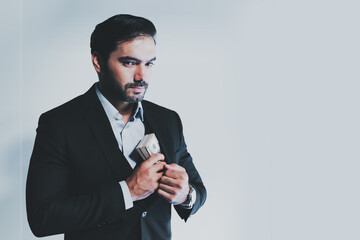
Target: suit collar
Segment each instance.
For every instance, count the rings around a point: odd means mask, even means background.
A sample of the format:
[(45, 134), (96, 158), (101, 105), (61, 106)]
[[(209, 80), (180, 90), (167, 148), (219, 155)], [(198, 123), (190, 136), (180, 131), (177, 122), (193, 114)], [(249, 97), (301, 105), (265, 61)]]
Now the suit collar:
[(117, 180), (122, 180), (130, 176), (133, 170), (124, 156), (120, 150), (109, 121), (103, 108), (96, 94), (95, 83), (83, 96), (84, 111), (84, 115), (98, 143), (104, 154), (106, 159), (117, 178), (122, 178)]

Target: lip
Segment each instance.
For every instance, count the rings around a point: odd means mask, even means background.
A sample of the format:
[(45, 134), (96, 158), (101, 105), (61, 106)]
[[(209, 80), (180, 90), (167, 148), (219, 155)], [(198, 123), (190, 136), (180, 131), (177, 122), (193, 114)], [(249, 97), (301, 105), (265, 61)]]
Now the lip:
[(140, 92), (144, 90), (144, 87), (142, 86), (138, 86), (140, 87), (134, 87), (130, 88), (132, 89), (136, 92)]

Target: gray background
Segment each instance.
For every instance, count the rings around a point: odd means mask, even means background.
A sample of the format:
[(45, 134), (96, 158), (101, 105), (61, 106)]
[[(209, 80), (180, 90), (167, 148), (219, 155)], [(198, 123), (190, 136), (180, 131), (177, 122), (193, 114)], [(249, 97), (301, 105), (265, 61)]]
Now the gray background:
[[(212, 239), (277, 240), (360, 239), (359, 150), (360, 135), (359, 120), (359, 49), (359, 3), (350, 0), (336, 1), (315, 0), (289, 1), (282, 0), (234, 1), (132, 1), (54, 0), (8, 1), (2, 3), (0, 18), (1, 22), (0, 67), (1, 80), (0, 169), (0, 230), (2, 239), (34, 239), (27, 224), (24, 201), (24, 186), (38, 118), (40, 114), (86, 91), (97, 79), (90, 60), (89, 37), (96, 24), (117, 13), (129, 13), (150, 18), (157, 27), (157, 59), (153, 77), (146, 98), (177, 111), (182, 117), (187, 143), (208, 190), (208, 199), (204, 207), (184, 225), (177, 216), (173, 216), (173, 239)], [(59, 235), (43, 239), (63, 239)]]

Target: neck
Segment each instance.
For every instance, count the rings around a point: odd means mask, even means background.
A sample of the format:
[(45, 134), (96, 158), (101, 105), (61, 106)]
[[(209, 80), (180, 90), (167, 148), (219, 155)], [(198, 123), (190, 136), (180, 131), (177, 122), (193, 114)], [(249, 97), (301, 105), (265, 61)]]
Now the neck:
[(122, 101), (113, 101), (109, 99), (108, 99), (110, 103), (114, 106), (123, 117), (125, 116), (129, 116), (133, 113), (132, 112), (136, 105), (134, 104), (136, 103), (130, 103)]

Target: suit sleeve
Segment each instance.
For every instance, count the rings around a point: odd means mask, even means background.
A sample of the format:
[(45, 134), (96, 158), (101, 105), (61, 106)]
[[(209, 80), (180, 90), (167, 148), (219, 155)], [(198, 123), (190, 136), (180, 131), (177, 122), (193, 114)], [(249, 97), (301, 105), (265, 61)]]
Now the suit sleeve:
[(40, 237), (54, 234), (75, 232), (95, 227), (100, 227), (106, 224), (123, 220), (125, 216), (125, 212), (124, 201), (121, 189), (118, 182), (109, 182), (89, 192), (79, 194), (71, 191), (72, 181), (76, 175), (69, 160), (64, 133), (59, 126), (60, 121), (53, 117), (49, 118), (46, 114), (40, 117), (33, 152), (31, 157), (27, 180), (26, 191), (26, 202), (29, 225), (35, 236)]
[(176, 117), (178, 126), (179, 134), (179, 140), (180, 146), (177, 152), (179, 155), (179, 165), (184, 167), (189, 177), (189, 184), (195, 189), (196, 193), (196, 201), (194, 204), (192, 209), (185, 209), (178, 205), (174, 206), (176, 210), (180, 217), (186, 221), (189, 217), (191, 215), (195, 214), (205, 202), (207, 194), (206, 189), (200, 176), (194, 164), (191, 156), (187, 150), (187, 147), (184, 138), (183, 133), (183, 129), (181, 121), (179, 116), (176, 112)]

